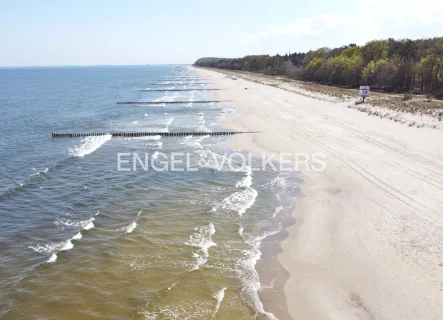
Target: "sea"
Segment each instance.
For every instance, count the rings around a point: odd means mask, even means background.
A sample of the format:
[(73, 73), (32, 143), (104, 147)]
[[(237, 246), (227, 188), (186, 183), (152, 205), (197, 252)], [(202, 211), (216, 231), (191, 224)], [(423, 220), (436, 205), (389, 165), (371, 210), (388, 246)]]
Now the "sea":
[[(272, 282), (262, 283), (256, 268), (267, 239), (281, 233), (295, 205), (300, 183), (296, 172), (282, 172), (275, 170), (252, 170), (255, 165), (260, 166), (261, 160), (257, 157), (246, 163), (239, 160), (248, 150), (232, 150), (229, 146), (230, 136), (192, 135), (169, 137), (158, 135), (142, 137), (111, 137), (111, 132), (199, 132), (230, 131), (222, 125), (236, 112), (228, 103), (192, 103), (209, 99), (208, 82), (183, 66), (170, 65), (156, 66), (49, 67), (1, 68), (0, 76), (0, 319), (67, 319), (277, 319), (276, 315), (265, 310), (259, 294), (263, 288), (272, 286)], [(52, 138), (52, 133), (92, 133), (104, 135), (69, 138)], [(156, 101), (155, 105), (136, 104), (122, 105), (118, 101)], [(158, 92), (153, 89), (187, 89), (183, 91)], [(184, 101), (178, 105), (159, 102)]]

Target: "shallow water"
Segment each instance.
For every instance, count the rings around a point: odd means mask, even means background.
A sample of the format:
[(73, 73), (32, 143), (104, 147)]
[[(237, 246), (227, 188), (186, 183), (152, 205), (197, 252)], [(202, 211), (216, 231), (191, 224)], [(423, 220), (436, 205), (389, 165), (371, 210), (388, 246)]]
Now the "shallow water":
[[(2, 319), (265, 319), (274, 317), (264, 311), (257, 295), (261, 287), (255, 268), (263, 239), (282, 230), (283, 215), (294, 206), (299, 182), (294, 173), (254, 172), (236, 162), (219, 167), (217, 163), (228, 150), (229, 137), (196, 136), (168, 138), (159, 136), (140, 138), (113, 138), (107, 136), (65, 139), (51, 139), (51, 132), (178, 131), (217, 131), (222, 129), (218, 122), (235, 111), (213, 103), (193, 105), (191, 100), (207, 100), (207, 91), (167, 92), (136, 92), (159, 80), (172, 80), (191, 75), (186, 69), (167, 66), (135, 66), (131, 67), (30, 68), (0, 69), (0, 104), (3, 111), (0, 144), (2, 151), (0, 175), (0, 314)], [(174, 152), (182, 152), (188, 155), (190, 164), (199, 171), (155, 171), (152, 166), (172, 168), (170, 155)], [(189, 104), (175, 105), (116, 105), (116, 101), (155, 101), (187, 100)], [(174, 88), (205, 88), (207, 85), (190, 85), (185, 80), (164, 86)], [(123, 165), (128, 171), (118, 171), (118, 153), (129, 154), (123, 157), (130, 162)], [(140, 162), (131, 158), (135, 152), (140, 156)], [(145, 153), (150, 161), (144, 163)]]

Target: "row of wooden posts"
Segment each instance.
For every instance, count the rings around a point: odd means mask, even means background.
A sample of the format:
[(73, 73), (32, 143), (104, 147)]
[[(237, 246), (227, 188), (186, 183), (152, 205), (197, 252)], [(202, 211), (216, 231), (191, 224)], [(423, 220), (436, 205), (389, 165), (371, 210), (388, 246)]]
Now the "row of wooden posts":
[(256, 133), (258, 132), (246, 131), (220, 131), (218, 132), (122, 132), (100, 133), (52, 133), (52, 138), (71, 138), (75, 137), (96, 136), (103, 136), (110, 135), (113, 137), (135, 137), (158, 136), (166, 137), (187, 136), (203, 136), (207, 135), (216, 136), (230, 135), (250, 133)]

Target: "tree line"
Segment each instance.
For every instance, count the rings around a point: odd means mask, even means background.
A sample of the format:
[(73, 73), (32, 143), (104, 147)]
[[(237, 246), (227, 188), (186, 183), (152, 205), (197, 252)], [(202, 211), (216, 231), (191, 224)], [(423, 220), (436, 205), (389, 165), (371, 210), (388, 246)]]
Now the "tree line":
[(396, 40), (392, 39), (371, 41), (362, 46), (352, 44), (333, 49), (325, 47), (303, 53), (296, 53), (272, 56), (268, 55), (252, 55), (241, 58), (200, 58), (193, 64), (197, 66), (256, 72), (272, 75), (282, 75), (290, 78), (337, 86), (356, 87), (360, 85), (368, 85), (375, 89), (391, 92), (435, 93), (438, 97), (443, 98), (443, 37), (413, 40), (407, 39)]

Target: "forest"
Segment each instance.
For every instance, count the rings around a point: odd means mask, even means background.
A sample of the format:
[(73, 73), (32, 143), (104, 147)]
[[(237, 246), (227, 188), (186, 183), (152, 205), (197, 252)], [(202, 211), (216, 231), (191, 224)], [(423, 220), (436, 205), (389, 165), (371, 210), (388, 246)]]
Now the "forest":
[(362, 46), (351, 44), (337, 48), (330, 48), (324, 47), (304, 53), (291, 53), (283, 55), (252, 55), (241, 58), (200, 58), (193, 64), (196, 66), (255, 72), (271, 75), (285, 76), (294, 79), (309, 81), (330, 85), (348, 87), (357, 87), (361, 85), (369, 85), (374, 89), (388, 92), (407, 93), (432, 93), (438, 98), (443, 98), (443, 37), (413, 40), (407, 39), (396, 40), (392, 39), (371, 41)]

